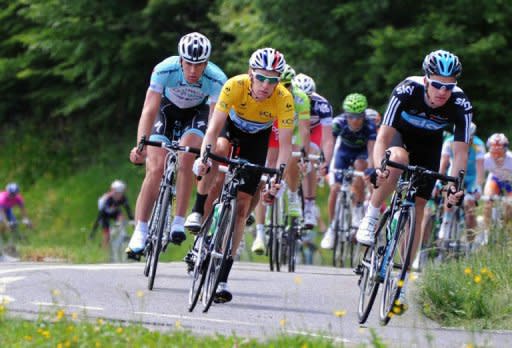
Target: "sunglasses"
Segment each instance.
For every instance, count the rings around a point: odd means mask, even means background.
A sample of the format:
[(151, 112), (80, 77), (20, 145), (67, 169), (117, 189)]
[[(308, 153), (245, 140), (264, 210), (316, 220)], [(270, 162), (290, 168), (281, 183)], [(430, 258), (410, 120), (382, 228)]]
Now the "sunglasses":
[(357, 119), (361, 119), (363, 118), (365, 114), (363, 113), (347, 113), (346, 117), (349, 119), (353, 120)]
[(457, 86), (457, 82), (451, 83), (445, 83), (440, 81), (434, 80), (431, 79), (427, 77), (427, 81), (436, 89), (440, 89), (444, 88), (449, 91), (451, 91)]
[(253, 72), (253, 76), (259, 81), (263, 83), (263, 82), (267, 81), (270, 84), (276, 84), (280, 81), (280, 77), (278, 76), (267, 76), (259, 73)]

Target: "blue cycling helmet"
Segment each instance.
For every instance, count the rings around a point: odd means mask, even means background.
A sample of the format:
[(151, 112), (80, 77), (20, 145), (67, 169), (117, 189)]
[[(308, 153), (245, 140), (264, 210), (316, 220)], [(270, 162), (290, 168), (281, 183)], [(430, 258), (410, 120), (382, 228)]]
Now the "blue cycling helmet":
[(9, 183), (6, 187), (6, 191), (10, 194), (15, 194), (19, 193), (19, 187), (16, 183), (12, 182), (13, 183)]
[(462, 71), (462, 67), (459, 58), (455, 55), (447, 51), (443, 50), (437, 50), (428, 54), (425, 58), (422, 66), (424, 71), (427, 76), (436, 75), (447, 77), (458, 77)]

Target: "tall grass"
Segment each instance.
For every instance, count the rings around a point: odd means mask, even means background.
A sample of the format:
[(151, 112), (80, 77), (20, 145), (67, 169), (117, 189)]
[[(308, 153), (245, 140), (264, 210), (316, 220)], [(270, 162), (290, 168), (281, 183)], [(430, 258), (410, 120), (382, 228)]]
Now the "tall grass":
[(512, 295), (512, 269), (510, 265), (512, 261), (512, 252), (511, 237), (507, 236), (510, 231), (508, 227), (506, 230), (493, 232), (500, 235), (497, 242), (484, 247), (466, 258), (450, 261), (440, 265), (428, 267), (422, 277), (419, 288), (418, 299), (426, 315), (446, 326), (460, 326), (473, 329), (512, 329), (512, 304), (509, 299)]

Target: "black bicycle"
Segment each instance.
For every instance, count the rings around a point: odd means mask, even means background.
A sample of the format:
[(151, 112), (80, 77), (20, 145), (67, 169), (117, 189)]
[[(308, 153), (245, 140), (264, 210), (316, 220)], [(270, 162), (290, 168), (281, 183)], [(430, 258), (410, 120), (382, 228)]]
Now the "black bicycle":
[(204, 223), (196, 239), (197, 243), (197, 251), (195, 256), (194, 273), (189, 295), (189, 311), (193, 310), (199, 298), (202, 298), (203, 312), (207, 312), (212, 303), (220, 281), (220, 275), (224, 273), (228, 257), (232, 252), (232, 239), (235, 228), (237, 209), (237, 195), (239, 187), (243, 182), (243, 170), (255, 170), (272, 175), (276, 175), (276, 181), (280, 182), (284, 169), (284, 165), (279, 169), (269, 168), (253, 164), (243, 159), (222, 157), (210, 152), (209, 145), (204, 154), (203, 160), (210, 158), (218, 162), (228, 165), (220, 199), (214, 206), (210, 215)]
[[(169, 142), (149, 141), (143, 136), (138, 146), (141, 150), (144, 146), (150, 146), (161, 147), (168, 151), (166, 157), (165, 166), (159, 189), (158, 197), (154, 204), (149, 222), (149, 229), (146, 244), (144, 249), (145, 265), (143, 273), (148, 279), (148, 289), (152, 291), (153, 287), (160, 253), (165, 251), (169, 242), (167, 236), (170, 232), (170, 225), (172, 221), (173, 208), (176, 192), (176, 178), (178, 162), (178, 152), (200, 153), (199, 149), (186, 146), (182, 146), (176, 141)], [(168, 232), (167, 233), (164, 239), (164, 231)]]
[(391, 200), (391, 204), (380, 219), (376, 233), (376, 239), (372, 246), (367, 248), (357, 270), (360, 275), (358, 283), (360, 290), (358, 309), (359, 324), (365, 323), (372, 308), (380, 283), (384, 288), (381, 294), (379, 317), (382, 325), (387, 325), (393, 315), (401, 313), (402, 307), (400, 296), (411, 261), (413, 243), (416, 220), (415, 209), (415, 199), (417, 189), (423, 178), (428, 177), (456, 183), (459, 191), (463, 182), (464, 171), (460, 172), (458, 177), (446, 176), (419, 166), (405, 165), (389, 160), (391, 152), (387, 151), (381, 165), (381, 170), (385, 170), (386, 166), (397, 168), (403, 171)]

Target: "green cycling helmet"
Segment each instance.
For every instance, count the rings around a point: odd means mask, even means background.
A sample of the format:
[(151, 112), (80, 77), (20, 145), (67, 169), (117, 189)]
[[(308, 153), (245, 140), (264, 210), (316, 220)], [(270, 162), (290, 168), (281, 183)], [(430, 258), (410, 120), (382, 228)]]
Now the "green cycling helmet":
[(284, 68), (284, 70), (281, 75), (281, 82), (284, 83), (290, 83), (295, 76), (296, 76), (296, 72), (295, 71), (290, 65), (286, 64)]
[(348, 95), (344, 98), (343, 105), (343, 109), (345, 112), (352, 113), (361, 113), (365, 111), (368, 106), (367, 100), (365, 96), (359, 93), (352, 93)]

